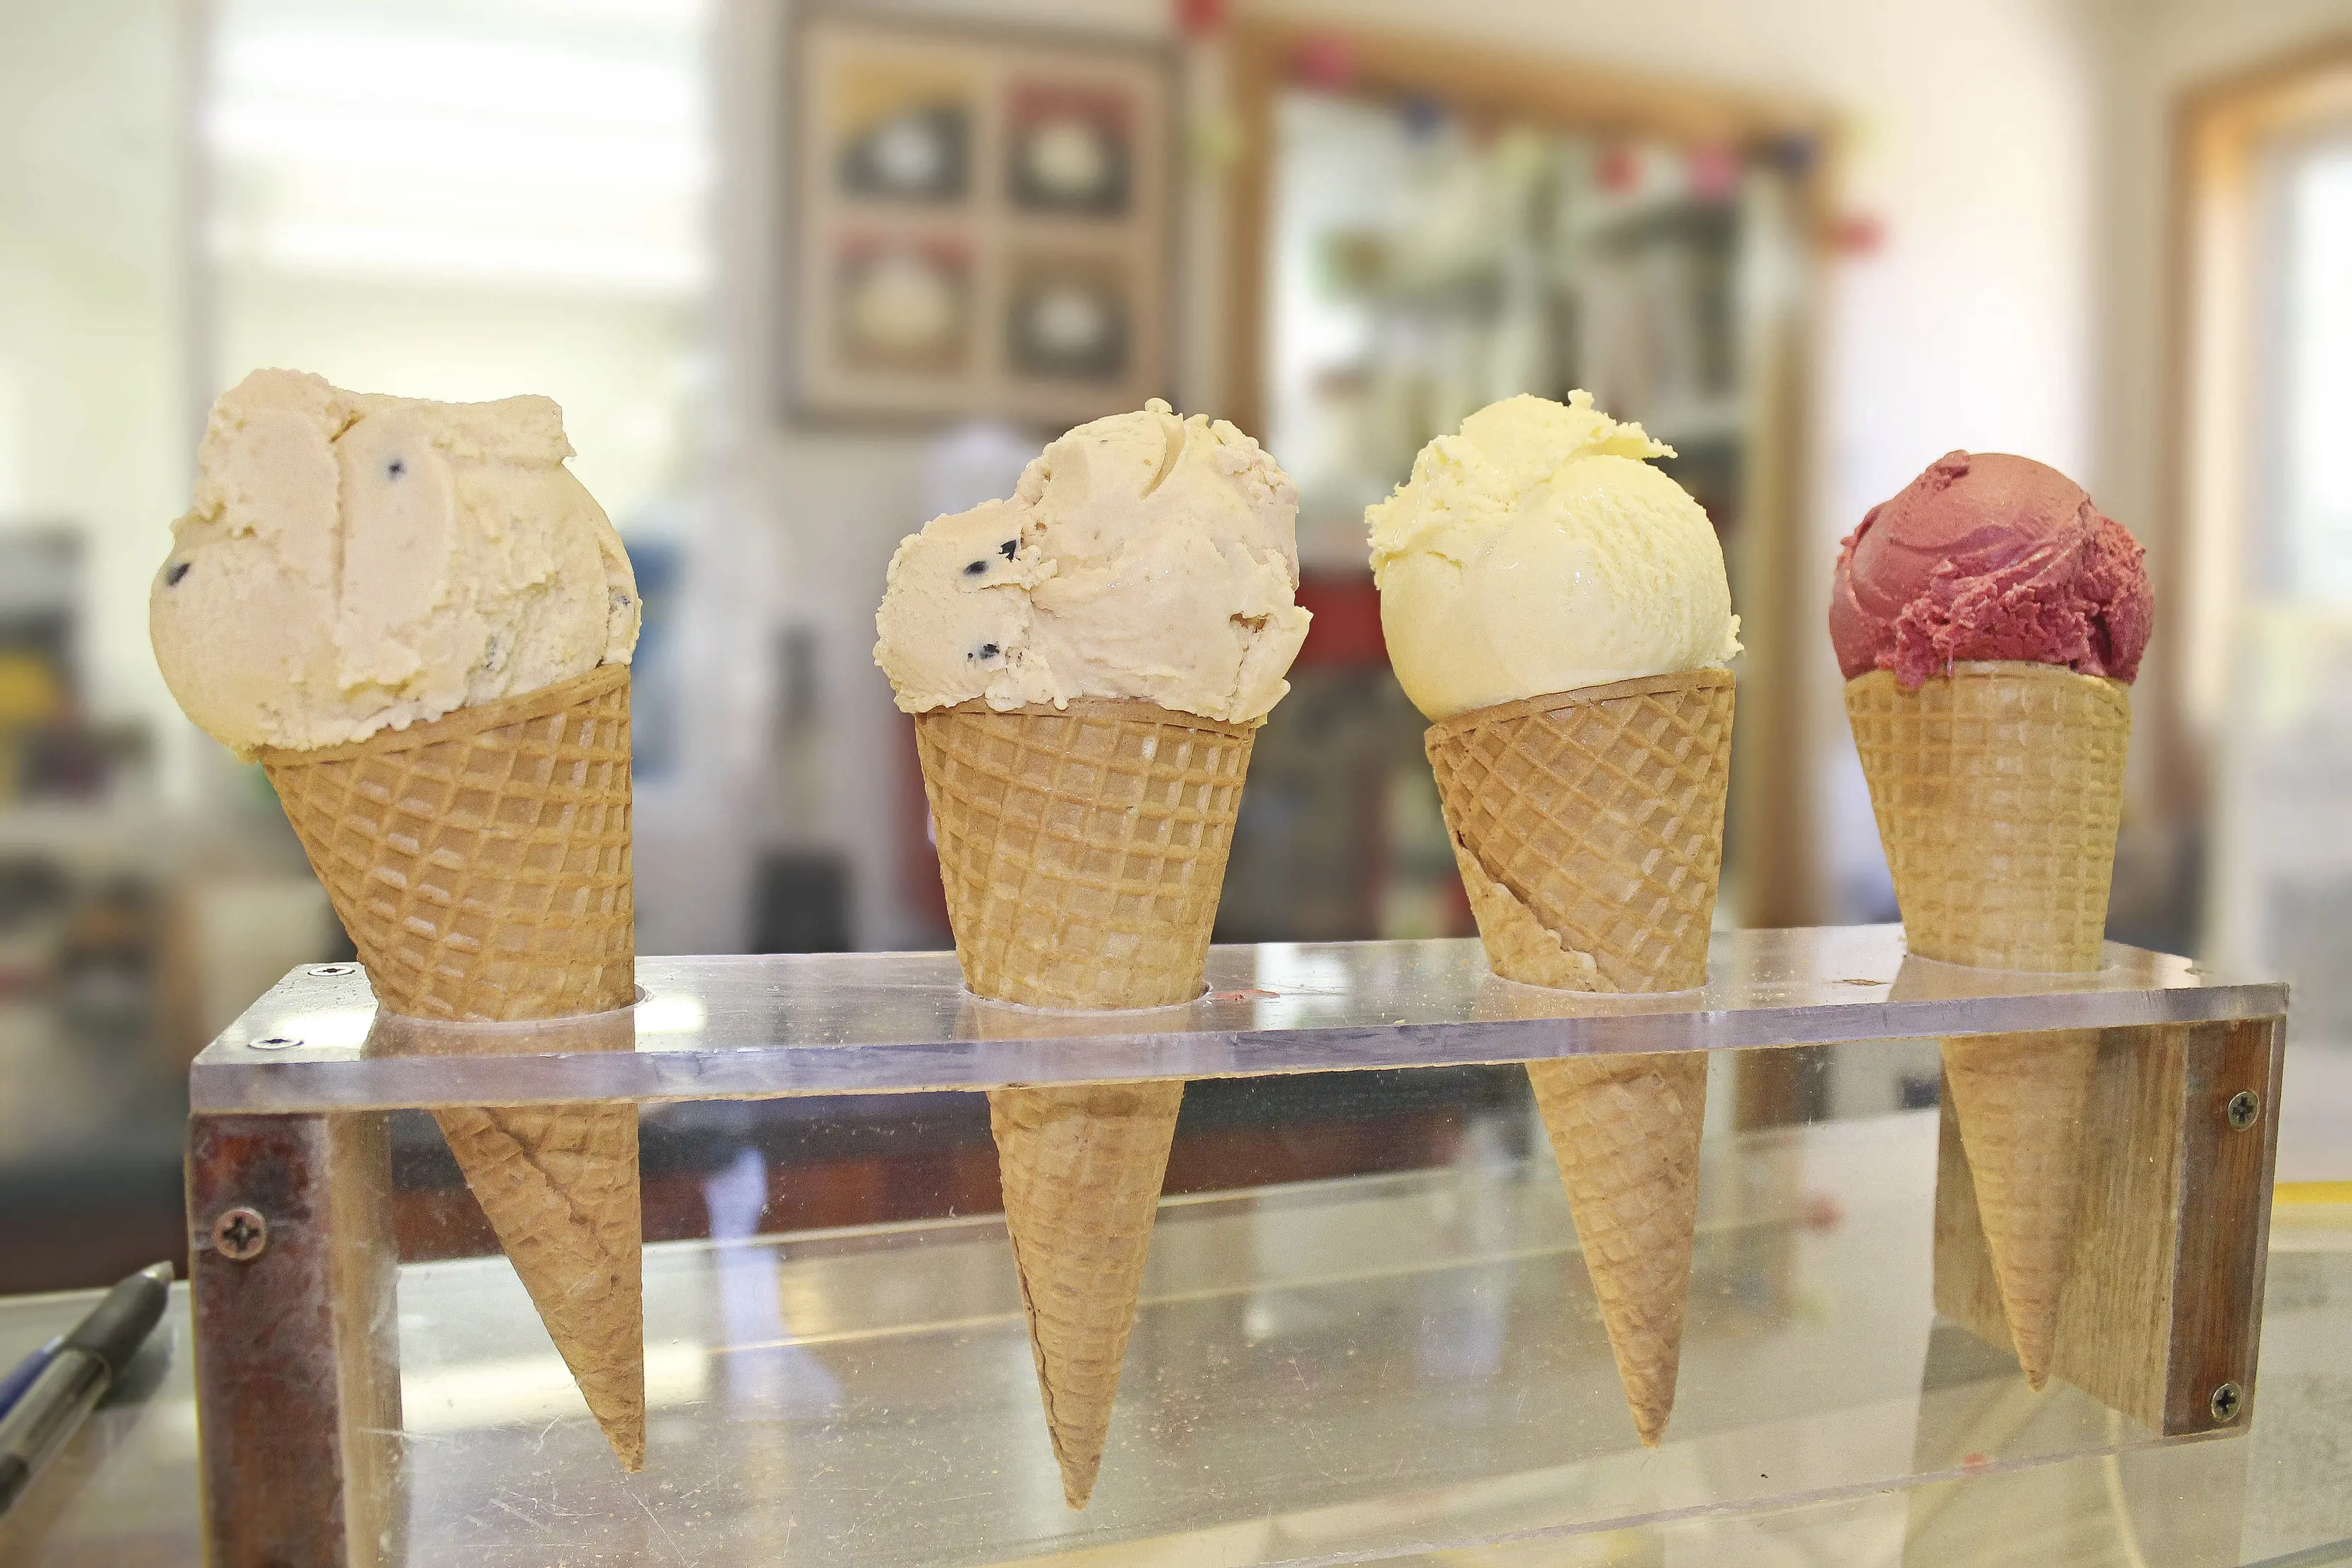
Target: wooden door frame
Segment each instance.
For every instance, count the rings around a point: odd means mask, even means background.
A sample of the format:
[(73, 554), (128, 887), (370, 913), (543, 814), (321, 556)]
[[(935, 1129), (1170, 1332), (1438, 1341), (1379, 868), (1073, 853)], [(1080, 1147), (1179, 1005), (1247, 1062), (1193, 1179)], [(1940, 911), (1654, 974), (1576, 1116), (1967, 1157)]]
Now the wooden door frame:
[(2253, 465), (2248, 437), (2263, 329), (2256, 319), (2263, 159), (2275, 144), (2333, 121), (2352, 122), (2352, 35), (2311, 45), (2193, 86), (2174, 101), (2167, 245), (2168, 397), (2162, 431), (2169, 458), (2154, 553), (2168, 593), (2179, 595), (2174, 651), (2166, 655), (2148, 709), (2155, 800), (2165, 816), (2202, 821), (2211, 798), (2206, 767), (2214, 725), (2227, 704), (2231, 619), (2240, 597)]

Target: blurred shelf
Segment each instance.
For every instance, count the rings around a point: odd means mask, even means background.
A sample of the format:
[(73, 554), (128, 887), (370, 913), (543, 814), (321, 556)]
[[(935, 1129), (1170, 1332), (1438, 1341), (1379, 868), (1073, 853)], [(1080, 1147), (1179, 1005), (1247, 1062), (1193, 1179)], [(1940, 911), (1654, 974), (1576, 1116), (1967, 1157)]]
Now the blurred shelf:
[(1654, 399), (1639, 422), (1653, 438), (1681, 449), (1740, 444), (1748, 439), (1748, 410), (1737, 396), (1699, 396)]
[(0, 855), (34, 855), (95, 869), (153, 873), (158, 870), (159, 839), (168, 835), (167, 814), (145, 803), (44, 800), (0, 807)]

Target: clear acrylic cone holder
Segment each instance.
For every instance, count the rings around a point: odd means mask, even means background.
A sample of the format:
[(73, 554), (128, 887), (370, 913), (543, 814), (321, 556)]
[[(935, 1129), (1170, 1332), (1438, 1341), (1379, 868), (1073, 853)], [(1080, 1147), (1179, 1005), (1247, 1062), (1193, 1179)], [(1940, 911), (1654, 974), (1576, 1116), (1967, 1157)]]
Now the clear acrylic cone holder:
[[(1630, 998), (1539, 990), (1493, 978), (1476, 940), (1214, 947), (1198, 1002), (1124, 1015), (1043, 1012), (975, 1001), (946, 953), (641, 959), (635, 1009), (560, 1024), (454, 1027), (377, 1019), (363, 974), (332, 964), (291, 974), (203, 1052), (193, 1068), (189, 1197), (207, 1538), (215, 1564), (606, 1562), (997, 1564), (1083, 1552), (1088, 1563), (1373, 1562), (1907, 1492), (1949, 1524), (1948, 1486), (2248, 1430), (2253, 1422), (2285, 988), (2215, 979), (2181, 959), (2110, 944), (2096, 973), (2036, 976), (1908, 959), (1898, 926), (1718, 933), (1705, 990)], [(1950, 1111), (1756, 1128), (1711, 1111), (1679, 1397), (1661, 1449), (1637, 1445), (1542, 1139), (1426, 1170), (1165, 1199), (1097, 1495), (1084, 1513), (1065, 1509), (1046, 1439), (1000, 1215), (649, 1246), (646, 1260), (647, 1469), (625, 1476), (499, 1260), (399, 1264), (391, 1238), (387, 1114), (455, 1105), (639, 1102), (650, 1119), (698, 1102), (793, 1101), (821, 1119), (830, 1098), (1107, 1081), (1465, 1067), (1586, 1053), (1710, 1051), (1717, 1084), (1769, 1078), (1778, 1048), (1841, 1041), (1839, 1061), (1934, 1062), (1937, 1036), (2101, 1030), (2084, 1145), (2084, 1192), (2047, 1389), (2030, 1393), (2012, 1359)]]

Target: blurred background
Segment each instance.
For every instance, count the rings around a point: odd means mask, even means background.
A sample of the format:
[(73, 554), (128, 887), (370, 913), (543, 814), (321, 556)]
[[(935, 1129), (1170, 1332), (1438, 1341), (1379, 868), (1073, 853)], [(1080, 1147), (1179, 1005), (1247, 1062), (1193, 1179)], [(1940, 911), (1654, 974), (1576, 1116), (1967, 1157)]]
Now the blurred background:
[[(294, 366), (352, 388), (453, 400), (541, 392), (562, 403), (580, 475), (621, 527), (646, 596), (635, 689), (639, 948), (656, 955), (947, 946), (909, 727), (869, 656), (885, 561), (928, 517), (1005, 493), (1043, 438), (1153, 395), (1238, 422), (1297, 476), (1310, 640), (1255, 756), (1221, 917), (1221, 940), (1300, 942), (1470, 932), (1412, 710), (1384, 663), (1360, 521), (1426, 439), (1496, 397), (1581, 388), (1662, 438), (1721, 533), (1747, 633), (1722, 925), (1885, 921), (1895, 914), (1822, 622), (1835, 544), (1864, 511), (1952, 447), (2022, 452), (2074, 475), (2147, 545), (2159, 591), (2116, 877), (2113, 935), (2297, 984), (2284, 1179), (2352, 1178), (2352, 0), (1673, 0), (1641, 7), (1506, 0), (972, 0), (950, 5), (637, 0), (0, 0), (0, 1211), (48, 1217), (0, 1260), (0, 1291), (98, 1283), (184, 1245), (178, 1172), (188, 1059), (289, 967), (350, 952), (263, 779), (184, 722), (153, 669), (144, 609), (211, 398), (257, 366)], [(688, 1113), (647, 1116), (648, 1235), (707, 1234), (718, 1166), (756, 1137), (771, 1174), (746, 1227), (843, 1224), (995, 1202), (976, 1097), (781, 1111), (730, 1144)], [(1522, 1082), (1508, 1071), (1196, 1088), (1171, 1186), (1220, 1186), (1426, 1164), (1525, 1142)], [(1738, 1124), (1933, 1102), (1933, 1050), (1761, 1064), (1719, 1090)], [(411, 1251), (479, 1249), (488, 1237), (428, 1127), (402, 1140)]]

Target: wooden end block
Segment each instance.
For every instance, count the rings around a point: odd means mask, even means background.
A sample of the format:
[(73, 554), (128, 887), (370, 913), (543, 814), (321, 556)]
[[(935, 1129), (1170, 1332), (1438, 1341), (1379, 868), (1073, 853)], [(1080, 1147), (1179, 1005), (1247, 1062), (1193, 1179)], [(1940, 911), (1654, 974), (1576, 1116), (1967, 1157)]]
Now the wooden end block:
[[(2272, 1193), (2284, 1019), (2104, 1030), (2084, 1133), (2084, 1181), (2053, 1360), (2053, 1373), (2158, 1433), (2169, 1436), (2245, 1427), (2252, 1416)], [(1934, 1299), (1937, 1309), (1990, 1343), (2011, 1347), (1979, 1216), (1971, 1176), (1948, 1085), (1942, 1098), (1934, 1246)], [(2243, 1091), (2260, 1098), (2250, 1124), (2233, 1125), (2231, 1102)]]
[(367, 1568), (399, 1560), (401, 1415), (395, 1294), (397, 1258), (389, 1219), (390, 1163), (385, 1118), (382, 1114), (192, 1116), (187, 1157), (192, 1302), (207, 1557), (214, 1568), (254, 1568), (295, 1563)]

